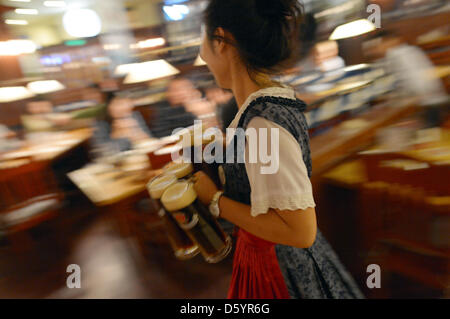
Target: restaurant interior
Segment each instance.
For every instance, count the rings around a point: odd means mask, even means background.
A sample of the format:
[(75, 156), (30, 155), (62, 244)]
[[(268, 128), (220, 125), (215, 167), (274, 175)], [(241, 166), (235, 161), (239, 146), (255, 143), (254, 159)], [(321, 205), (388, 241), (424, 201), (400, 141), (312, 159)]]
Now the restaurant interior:
[[(178, 128), (191, 128), (195, 120), (202, 120), (204, 128), (217, 128), (224, 132), (237, 111), (232, 92), (219, 87), (199, 53), (203, 33), (202, 14), (209, 0), (0, 0), (0, 298), (225, 298), (231, 278), (233, 257), (232, 246), (219, 261), (206, 258), (204, 254), (179, 254), (166, 220), (149, 188), (150, 182), (170, 168), (172, 152), (180, 151)], [(307, 103), (305, 114), (309, 128), (313, 172), (311, 178), (314, 191), (318, 226), (367, 298), (450, 298), (450, 10), (450, 2), (440, 0), (302, 0), (306, 14), (300, 39), (302, 45), (295, 64), (273, 78), (295, 89), (297, 97)], [(67, 286), (68, 265), (78, 265), (81, 270), (81, 288), (71, 289)], [(376, 264), (381, 268), (381, 285), (375, 288), (368, 285), (368, 266)]]

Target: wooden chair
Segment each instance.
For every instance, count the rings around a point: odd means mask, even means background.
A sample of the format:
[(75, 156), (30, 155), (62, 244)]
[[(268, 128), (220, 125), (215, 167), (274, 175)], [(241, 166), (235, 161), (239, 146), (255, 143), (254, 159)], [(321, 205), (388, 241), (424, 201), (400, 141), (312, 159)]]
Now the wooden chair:
[(376, 154), (362, 154), (369, 180), (361, 186), (360, 198), (361, 212), (361, 226), (364, 230), (361, 242), (361, 249), (368, 257), (367, 263), (378, 263), (385, 272), (393, 274), (398, 274), (415, 282), (420, 283), (426, 287), (440, 291), (445, 291), (450, 285), (450, 241), (448, 235), (450, 231), (450, 192), (448, 182), (450, 180), (448, 163), (425, 163), (414, 160), (406, 156), (392, 153)]
[(445, 196), (450, 195), (450, 185), (446, 181), (450, 180), (450, 162), (435, 163), (417, 160), (417, 159), (404, 154), (392, 152), (362, 152), (358, 154), (364, 164), (367, 177), (369, 182), (382, 181), (387, 183), (405, 185), (424, 189), (428, 195)]
[(14, 250), (21, 251), (28, 249), (32, 242), (32, 237), (28, 231), (42, 223), (56, 216), (63, 200), (63, 195), (58, 189), (52, 173), (45, 162), (32, 162), (17, 167), (0, 170), (0, 232), (5, 235), (12, 245)]

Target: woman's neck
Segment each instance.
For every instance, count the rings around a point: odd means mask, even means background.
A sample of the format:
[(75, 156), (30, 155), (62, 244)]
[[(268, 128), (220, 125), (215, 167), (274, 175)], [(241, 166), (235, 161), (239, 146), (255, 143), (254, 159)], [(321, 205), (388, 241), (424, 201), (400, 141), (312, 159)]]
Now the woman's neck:
[(238, 108), (241, 108), (249, 96), (255, 92), (261, 89), (268, 87), (278, 85), (274, 82), (267, 76), (259, 77), (261, 79), (258, 81), (254, 81), (247, 72), (241, 72), (243, 71), (236, 72), (236, 70), (231, 70), (231, 90), (232, 90), (238, 106)]

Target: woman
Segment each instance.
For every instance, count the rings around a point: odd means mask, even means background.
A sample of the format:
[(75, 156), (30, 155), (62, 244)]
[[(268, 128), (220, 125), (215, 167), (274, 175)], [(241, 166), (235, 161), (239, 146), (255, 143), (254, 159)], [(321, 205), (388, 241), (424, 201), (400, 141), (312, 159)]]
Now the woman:
[[(233, 91), (239, 110), (230, 127), (248, 129), (275, 128), (279, 129), (279, 170), (274, 174), (261, 174), (262, 163), (238, 163), (235, 158), (241, 150), (237, 149), (233, 163), (222, 164), (224, 179), (224, 193), (219, 192), (214, 183), (201, 171), (194, 176), (195, 188), (201, 201), (220, 217), (230, 221), (239, 228), (233, 266), (232, 280), (228, 294), (228, 298), (352, 298), (361, 297), (360, 292), (316, 227), (315, 205), (310, 180), (311, 164), (307, 126), (303, 112), (306, 106), (302, 101), (297, 100), (292, 89), (271, 81), (270, 74), (285, 66), (291, 57), (291, 52), (295, 52), (293, 39), (302, 17), (302, 8), (297, 0), (211, 0), (205, 12), (206, 33), (201, 50), (201, 56), (207, 63), (219, 86)], [(247, 142), (244, 151), (249, 154)], [(267, 142), (272, 136), (267, 134)]]

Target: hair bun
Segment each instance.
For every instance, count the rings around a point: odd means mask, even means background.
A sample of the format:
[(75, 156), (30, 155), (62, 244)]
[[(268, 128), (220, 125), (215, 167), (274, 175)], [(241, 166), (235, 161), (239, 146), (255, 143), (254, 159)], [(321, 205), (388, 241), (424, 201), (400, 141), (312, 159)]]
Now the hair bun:
[(298, 2), (298, 0), (254, 0), (257, 12), (261, 16), (267, 18), (272, 18), (283, 19), (291, 15), (292, 9)]

